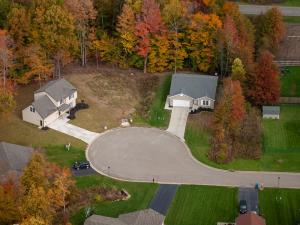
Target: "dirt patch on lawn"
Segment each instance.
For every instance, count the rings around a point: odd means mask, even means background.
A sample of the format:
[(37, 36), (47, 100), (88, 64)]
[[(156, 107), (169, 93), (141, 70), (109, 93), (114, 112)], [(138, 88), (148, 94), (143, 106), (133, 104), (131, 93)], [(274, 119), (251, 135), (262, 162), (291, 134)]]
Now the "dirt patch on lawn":
[[(121, 119), (131, 117), (139, 107), (142, 101), (142, 95), (140, 85), (147, 79), (156, 76), (162, 77), (163, 75), (153, 74), (155, 75), (143, 74), (138, 71), (117, 69), (105, 66), (100, 69), (96, 69), (95, 67), (83, 68), (73, 66), (71, 70), (68, 68), (65, 72), (65, 78), (71, 82), (78, 90), (78, 101), (84, 100), (90, 106), (89, 109), (80, 111), (76, 113), (76, 119), (70, 122), (73, 124), (97, 132), (102, 132), (105, 126), (109, 128), (120, 126)], [(153, 93), (155, 90), (153, 87)]]

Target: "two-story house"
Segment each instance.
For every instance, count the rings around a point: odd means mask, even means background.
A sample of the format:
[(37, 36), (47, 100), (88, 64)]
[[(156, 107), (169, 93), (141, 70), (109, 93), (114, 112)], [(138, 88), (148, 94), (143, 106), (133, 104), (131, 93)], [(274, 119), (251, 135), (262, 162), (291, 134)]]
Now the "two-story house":
[(76, 106), (77, 90), (74, 86), (64, 79), (60, 79), (58, 80), (54, 80), (49, 82), (34, 93), (34, 102), (22, 111), (22, 116), (24, 121), (34, 124), (40, 127), (45, 127), (49, 124), (57, 119), (62, 115), (66, 113), (71, 109)]

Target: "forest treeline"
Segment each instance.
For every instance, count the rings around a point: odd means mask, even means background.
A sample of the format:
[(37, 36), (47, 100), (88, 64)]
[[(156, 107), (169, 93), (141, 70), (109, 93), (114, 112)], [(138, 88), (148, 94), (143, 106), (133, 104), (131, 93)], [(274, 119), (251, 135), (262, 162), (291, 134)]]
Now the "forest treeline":
[[(150, 73), (155, 72), (187, 70), (219, 75), (222, 81), (219, 103), (216, 108), (213, 146), (210, 157), (216, 161), (228, 162), (236, 155), (244, 155), (257, 159), (261, 150), (259, 114), (250, 106), (260, 106), (264, 104), (273, 104), (278, 101), (280, 90), (278, 69), (273, 62), (273, 56), (284, 36), (285, 30), (280, 11), (276, 8), (272, 8), (264, 14), (250, 18), (240, 14), (238, 7), (235, 3), (223, 0), (14, 0), (0, 0), (0, 66), (2, 75), (0, 93), (0, 112), (9, 112), (14, 108), (13, 89), (16, 84), (26, 84), (30, 82), (46, 80), (52, 77), (60, 77), (62, 66), (72, 62), (80, 63), (83, 67), (90, 63), (96, 63), (98, 68), (103, 62), (124, 68), (134, 67)], [(254, 149), (250, 151), (245, 145), (252, 140)]]

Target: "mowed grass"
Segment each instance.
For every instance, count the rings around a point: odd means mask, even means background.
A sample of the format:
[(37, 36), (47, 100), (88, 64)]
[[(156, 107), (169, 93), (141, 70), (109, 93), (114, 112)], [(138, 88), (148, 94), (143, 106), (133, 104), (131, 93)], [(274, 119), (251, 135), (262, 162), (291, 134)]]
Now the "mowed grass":
[(135, 119), (135, 123), (140, 124), (146, 124), (155, 127), (164, 128), (168, 127), (169, 122), (170, 118), (170, 111), (164, 109), (165, 104), (168, 93), (169, 95), (172, 75), (167, 75), (169, 76), (164, 77), (157, 89), (156, 92), (153, 102), (150, 108), (149, 117), (150, 118), (143, 118), (139, 116), (138, 115)]
[(284, 22), (289, 23), (300, 23), (300, 16), (284, 16), (283, 19)]
[(265, 219), (267, 225), (291, 225), (300, 223), (300, 189), (265, 189), (259, 193), (259, 202), (260, 212)]
[(300, 97), (300, 67), (286, 67), (288, 68), (290, 72), (285, 75), (281, 76), (281, 96), (286, 97)]
[(84, 148), (79, 148), (71, 145), (71, 147), (69, 151), (66, 149), (64, 145), (50, 145), (46, 147), (45, 148), (45, 154), (48, 160), (57, 164), (62, 167), (70, 167), (77, 161), (79, 162), (85, 160), (85, 152)]
[[(95, 214), (112, 217), (118, 217), (120, 214), (133, 212), (137, 210), (146, 209), (150, 203), (158, 187), (158, 184), (137, 183), (131, 182), (124, 182), (111, 179), (110, 178), (98, 175), (92, 175), (94, 176), (81, 177), (77, 177), (76, 180), (77, 187), (83, 189), (95, 186), (100, 186), (110, 188), (124, 189), (129, 192), (131, 196), (129, 200), (124, 201), (108, 202), (96, 203), (91, 206), (94, 210)], [(78, 212), (71, 217), (71, 221), (73, 225), (83, 225), (85, 218), (85, 208), (83, 208)]]
[(300, 105), (281, 105), (280, 110), (281, 110), (280, 115), (280, 120), (265, 119), (263, 120), (264, 136), (264, 148), (266, 153), (299, 153), (299, 158), (300, 156)]
[(237, 206), (238, 202), (237, 197), (237, 188), (231, 188), (219, 187), (203, 186), (185, 185), (179, 187), (176, 194), (175, 198), (168, 212), (165, 223), (167, 225), (214, 225), (218, 222), (234, 222), (238, 210)]
[(300, 7), (300, 1), (298, 0), (285, 0), (282, 4), (282, 5), (287, 6)]
[(264, 133), (263, 146), (263, 152), (261, 158), (257, 160), (236, 159), (227, 164), (219, 164), (212, 161), (208, 158), (208, 153), (210, 149), (212, 135), (206, 130), (200, 127), (188, 125), (185, 134), (185, 140), (195, 158), (200, 161), (210, 166), (222, 169), (232, 170), (271, 171), (300, 172), (300, 106), (294, 105), (281, 105), (281, 120), (263, 120)]

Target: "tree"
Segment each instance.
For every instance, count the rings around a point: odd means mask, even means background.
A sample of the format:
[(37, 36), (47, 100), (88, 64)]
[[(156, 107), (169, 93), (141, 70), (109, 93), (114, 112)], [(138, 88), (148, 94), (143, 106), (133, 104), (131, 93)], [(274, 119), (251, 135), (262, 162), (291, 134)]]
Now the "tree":
[(244, 82), (246, 77), (245, 78), (246, 72), (244, 68), (244, 66), (242, 62), (239, 58), (237, 58), (233, 61), (231, 73), (231, 78), (232, 80), (236, 80), (240, 81), (241, 85)]
[(249, 79), (249, 88), (248, 95), (254, 104), (257, 105), (274, 104), (278, 102), (280, 94), (279, 72), (277, 67), (273, 62), (273, 55), (269, 51), (265, 50), (260, 53), (258, 58), (256, 67), (255, 68), (255, 73), (251, 73)]
[(149, 59), (148, 68), (149, 72), (161, 72), (169, 68), (169, 62), (168, 64), (169, 56), (169, 41), (167, 36), (166, 35), (162, 35), (160, 36), (156, 36), (151, 39), (151, 47), (149, 50)]
[(135, 15), (134, 11), (129, 4), (124, 4), (122, 10), (121, 14), (118, 18), (117, 30), (119, 34), (121, 44), (122, 44), (123, 49), (126, 54), (131, 54), (134, 52), (137, 41), (137, 37), (135, 35)]
[(4, 189), (0, 184), (0, 224), (4, 225), (8, 225), (16, 223), (19, 219), (20, 214), (19, 216), (18, 208), (16, 203), (16, 199), (13, 194), (12, 191), (13, 190), (5, 191)]
[(193, 69), (197, 69), (204, 72), (207, 72), (211, 66), (215, 55), (216, 50), (217, 36), (221, 28), (222, 23), (218, 16), (214, 14), (210, 14), (196, 13), (191, 18), (190, 23), (188, 27), (188, 37), (187, 35), (188, 40), (187, 47), (189, 51), (189, 57), (191, 61)]
[(183, 54), (182, 46), (179, 42), (179, 41), (181, 34), (179, 34), (179, 29), (180, 27), (183, 23), (183, 16), (186, 12), (185, 13), (186, 9), (184, 5), (180, 0), (170, 0), (164, 5), (163, 12), (163, 17), (165, 22), (168, 26), (171, 31), (170, 36), (172, 38), (171, 41), (170, 41), (174, 50), (174, 54), (172, 54), (172, 56), (174, 63), (171, 63), (174, 69), (175, 74), (177, 70), (177, 66), (182, 67), (182, 61), (183, 61), (182, 57), (184, 53)]
[(147, 71), (147, 66), (148, 56), (150, 45), (150, 41), (151, 35), (157, 35), (163, 32), (165, 28), (162, 19), (160, 11), (159, 6), (155, 1), (156, 0), (144, 0), (139, 18), (139, 19), (136, 25), (136, 31), (135, 33), (138, 38), (138, 42), (137, 51), (138, 55), (139, 55), (144, 58), (144, 73), (148, 72)]
[(74, 180), (72, 178), (71, 173), (69, 169), (62, 169), (62, 171), (56, 175), (56, 177), (54, 181), (51, 194), (53, 203), (55, 205), (59, 208), (63, 208), (63, 213), (65, 216), (66, 211), (66, 207), (68, 203), (68, 199), (70, 198), (71, 191), (75, 184)]
[(283, 22), (283, 18), (281, 13), (279, 9), (275, 7), (274, 7), (269, 10), (263, 15), (258, 16), (256, 19), (256, 37), (257, 49), (266, 49), (274, 53), (278, 48), (279, 47), (279, 43), (283, 40), (285, 33), (285, 26)]
[(7, 17), (10, 10), (11, 5), (11, 1), (9, 0), (0, 0), (0, 29), (6, 28), (7, 24)]
[(41, 45), (42, 48), (46, 50), (48, 56), (50, 56), (54, 62), (54, 75), (60, 77), (61, 75), (61, 67), (70, 61), (72, 54), (76, 53), (77, 42), (75, 34), (74, 20), (71, 14), (60, 5), (52, 5), (45, 8), (40, 7), (36, 8), (34, 14), (33, 27), (34, 33), (33, 40)]
[(254, 108), (250, 108), (246, 115), (241, 127), (240, 131), (237, 137), (238, 142), (236, 147), (239, 151), (237, 153), (239, 157), (247, 158), (248, 159), (258, 159), (260, 156), (262, 152), (262, 142), (261, 144), (262, 137), (263, 131), (262, 133), (261, 118), (260, 113), (255, 109)]
[(229, 67), (233, 60), (233, 59), (237, 54), (240, 40), (237, 28), (235, 22), (231, 16), (227, 15), (225, 18), (224, 24), (222, 32), (223, 38), (221, 38), (221, 67), (221, 75), (228, 75), (228, 73)]
[(41, 154), (37, 153), (35, 153), (32, 157), (31, 161), (29, 163), (25, 169), (21, 177), (21, 183), (24, 189), (25, 193), (25, 194), (29, 192), (30, 189), (34, 190), (34, 187), (41, 187), (46, 188), (48, 184), (45, 171), (46, 165), (45, 159), (44, 158)]
[(53, 211), (51, 208), (51, 202), (48, 194), (46, 190), (41, 186), (32, 185), (28, 191), (24, 196), (22, 200), (21, 210), (22, 220), (21, 224), (29, 224), (29, 221), (33, 221), (37, 224), (46, 224), (44, 225), (51, 224), (51, 223), (53, 216)]
[(0, 82), (3, 84), (3, 88), (5, 91), (6, 87), (6, 83), (8, 71), (12, 63), (12, 53), (8, 46), (9, 39), (8, 38), (6, 34), (6, 31), (2, 30), (0, 30), (0, 67), (2, 75), (3, 82)]
[(96, 17), (96, 10), (94, 9), (93, 2), (92, 0), (65, 0), (64, 2), (66, 6), (72, 14), (76, 20), (76, 28), (78, 33), (80, 45), (81, 64), (82, 66), (86, 66), (87, 62), (87, 38), (89, 34), (90, 30), (90, 25), (89, 27), (90, 22), (94, 20)]
[(238, 140), (237, 138), (243, 121), (245, 117), (245, 101), (239, 81), (233, 81), (229, 78), (226, 78), (223, 82), (223, 89), (222, 93), (221, 98), (215, 110), (214, 117), (214, 128), (213, 133), (212, 146), (211, 150), (209, 154), (210, 158), (214, 160), (219, 163), (227, 163), (231, 161), (237, 154), (238, 150), (237, 146)]
[(29, 66), (29, 70), (25, 72), (23, 77), (19, 79), (20, 84), (21, 83), (28, 83), (31, 79), (39, 81), (40, 87), (41, 87), (41, 82), (46, 80), (51, 76), (53, 72), (53, 68), (48, 59), (47, 58), (46, 54), (41, 48), (39, 45), (30, 45), (30, 46), (26, 48), (25, 53), (26, 51), (26, 56), (24, 60), (24, 63)]

